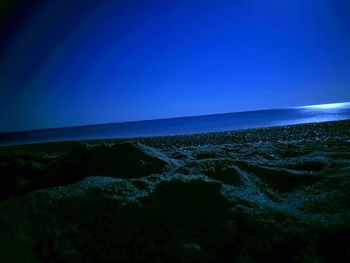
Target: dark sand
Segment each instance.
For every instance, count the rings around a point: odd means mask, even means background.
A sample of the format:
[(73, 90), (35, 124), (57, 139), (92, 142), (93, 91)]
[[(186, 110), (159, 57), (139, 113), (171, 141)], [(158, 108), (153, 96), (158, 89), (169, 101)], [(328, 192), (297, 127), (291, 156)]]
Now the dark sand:
[(345, 262), (350, 262), (350, 121), (332, 122), (198, 135), (121, 140), (49, 143), (0, 148), (0, 262)]

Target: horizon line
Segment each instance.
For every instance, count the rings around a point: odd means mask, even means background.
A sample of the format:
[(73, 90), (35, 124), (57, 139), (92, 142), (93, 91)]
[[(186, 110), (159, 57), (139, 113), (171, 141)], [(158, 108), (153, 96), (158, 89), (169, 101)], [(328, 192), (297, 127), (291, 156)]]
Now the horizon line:
[(95, 126), (100, 126), (114, 124), (122, 124), (153, 121), (169, 120), (174, 119), (191, 118), (202, 117), (216, 115), (220, 115), (240, 113), (244, 113), (262, 111), (280, 110), (291, 109), (302, 109), (329, 110), (334, 109), (345, 108), (350, 107), (350, 102), (338, 102), (336, 103), (331, 103), (317, 104), (301, 106), (294, 106), (282, 108), (269, 108), (252, 110), (240, 111), (231, 112), (217, 113), (206, 114), (194, 115), (181, 116), (175, 117), (162, 118), (154, 119), (147, 119), (135, 120), (116, 122), (101, 123), (87, 124), (80, 124), (72, 126), (51, 127), (47, 128), (30, 129), (20, 130), (4, 131), (0, 131), (0, 135), (12, 133), (20, 133), (29, 132), (44, 131), (58, 129), (65, 129), (82, 127)]

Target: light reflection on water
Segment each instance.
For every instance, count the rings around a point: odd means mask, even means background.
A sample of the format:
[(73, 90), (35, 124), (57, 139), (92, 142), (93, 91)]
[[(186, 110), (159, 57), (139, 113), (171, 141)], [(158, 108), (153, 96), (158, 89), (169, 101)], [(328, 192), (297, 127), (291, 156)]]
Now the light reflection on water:
[(342, 103), (336, 103), (316, 105), (305, 106), (290, 108), (297, 111), (295, 119), (283, 120), (278, 120), (273, 123), (273, 125), (289, 125), (307, 123), (327, 122), (328, 121), (345, 120), (350, 119), (350, 103), (346, 102)]

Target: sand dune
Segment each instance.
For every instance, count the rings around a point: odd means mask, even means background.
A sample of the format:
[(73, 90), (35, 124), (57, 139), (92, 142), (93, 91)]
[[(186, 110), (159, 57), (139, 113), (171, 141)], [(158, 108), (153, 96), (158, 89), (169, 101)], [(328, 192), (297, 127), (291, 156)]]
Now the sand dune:
[(335, 122), (188, 136), (149, 138), (124, 141), (116, 140), (54, 143), (0, 148), (0, 262), (235, 262), (349, 262), (350, 251), (350, 121)]

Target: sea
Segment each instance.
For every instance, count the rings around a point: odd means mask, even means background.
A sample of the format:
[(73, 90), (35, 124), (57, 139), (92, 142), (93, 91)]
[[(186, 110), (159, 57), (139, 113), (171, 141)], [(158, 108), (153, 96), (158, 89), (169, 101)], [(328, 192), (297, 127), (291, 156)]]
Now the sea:
[(226, 131), (289, 125), (344, 120), (350, 120), (350, 102), (344, 102), (342, 103), (337, 103), (285, 108), (230, 113), (163, 119), (104, 124), (81, 126), (59, 128), (36, 130), (10, 132), (0, 133), (0, 146), (6, 146), (22, 144), (63, 141), (99, 139), (127, 138), (182, 135)]

